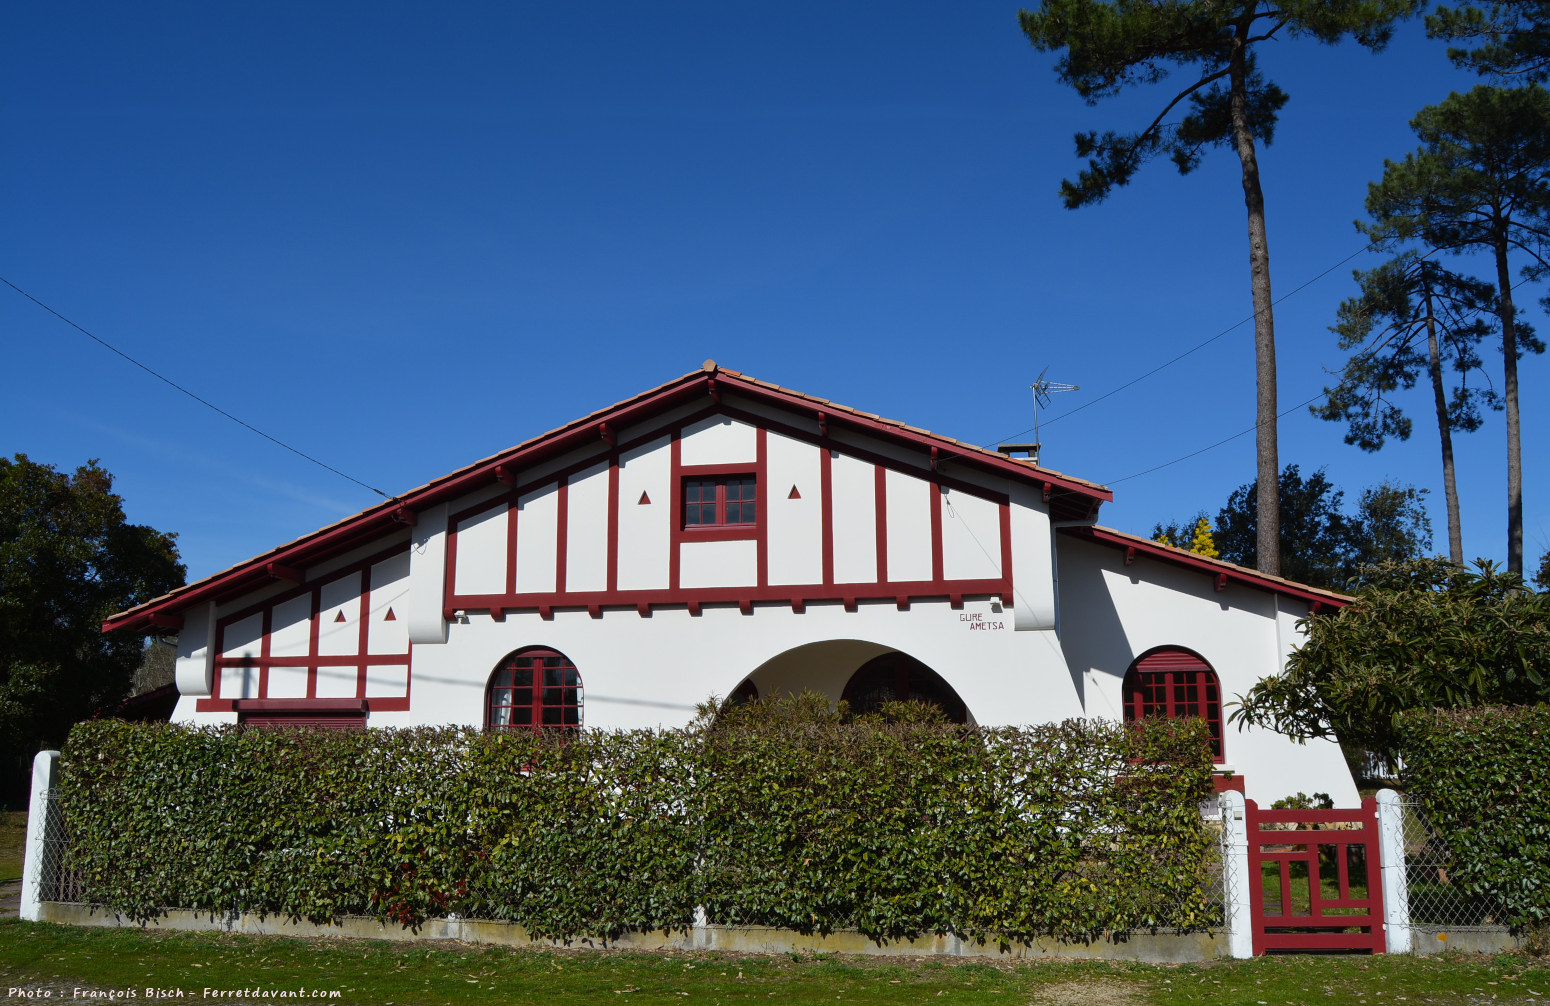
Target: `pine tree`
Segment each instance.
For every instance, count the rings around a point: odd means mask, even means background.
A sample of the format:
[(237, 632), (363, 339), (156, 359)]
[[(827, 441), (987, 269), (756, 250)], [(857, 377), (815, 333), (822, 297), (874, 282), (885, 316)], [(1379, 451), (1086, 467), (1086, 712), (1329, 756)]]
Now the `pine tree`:
[[(1413, 388), (1423, 373), (1429, 377), (1441, 450), (1450, 558), (1457, 566), (1464, 564), (1452, 431), (1472, 432), (1481, 426), (1480, 406), (1501, 409), (1501, 399), (1492, 389), (1468, 386), (1468, 376), (1484, 368), (1476, 348), (1493, 331), (1494, 287), (1448, 270), (1427, 256), (1409, 249), (1374, 270), (1355, 272), (1362, 293), (1341, 303), (1333, 330), (1339, 335), (1339, 348), (1352, 352), (1335, 387), (1325, 389), (1325, 400), (1309, 410), (1322, 419), (1347, 422), (1346, 442), (1367, 451), (1378, 451), (1390, 437), (1408, 440), (1414, 424), (1390, 397), (1398, 390)], [(1444, 368), (1456, 377), (1450, 400), (1445, 384)]]
[(1481, 85), (1466, 94), (1454, 93), (1441, 103), (1424, 109), (1410, 123), (1423, 145), (1400, 162), (1386, 161), (1383, 178), (1370, 186), (1366, 205), (1373, 222), (1357, 226), (1378, 244), (1397, 244), (1412, 241), (1455, 254), (1488, 251), (1494, 260), (1496, 276), (1496, 310), (1502, 338), (1503, 379), (1502, 394), (1507, 426), (1508, 571), (1523, 574), (1523, 520), (1518, 361), (1524, 351), (1540, 352), (1544, 348), (1516, 319), (1510, 257), (1533, 270), (1550, 270), (1550, 92), (1539, 86), (1506, 89)]
[[(1064, 52), (1056, 66), (1058, 77), (1092, 105), (1133, 85), (1160, 83), (1172, 68), (1187, 70), (1189, 78), (1145, 128), (1132, 134), (1087, 132), (1076, 135), (1077, 155), (1089, 160), (1075, 182), (1064, 181), (1060, 191), (1068, 209), (1098, 202), (1129, 181), (1143, 163), (1166, 153), (1182, 174), (1194, 169), (1209, 146), (1231, 147), (1239, 158), (1247, 217), (1252, 298), (1255, 318), (1257, 451), (1260, 571), (1277, 574), (1279, 517), (1275, 487), (1279, 469), (1274, 328), (1265, 211), (1256, 147), (1271, 142), (1278, 113), (1289, 96), (1257, 70), (1255, 47), (1279, 37), (1309, 36), (1329, 45), (1351, 38), (1374, 50), (1384, 47), (1396, 22), (1419, 11), (1419, 0), (1292, 0), (1270, 5), (1253, 0), (1224, 3), (1213, 0), (1045, 0), (1037, 11), (1020, 12), (1022, 30), (1036, 49)], [(1187, 102), (1188, 114), (1174, 124), (1166, 121), (1177, 106)]]
[(1438, 7), (1426, 20), (1428, 34), (1434, 37), (1477, 43), (1475, 48), (1450, 48), (1448, 54), (1457, 66), (1506, 82), (1543, 82), (1550, 78), (1550, 0), (1501, 0), (1478, 6), (1470, 4), (1458, 8)]

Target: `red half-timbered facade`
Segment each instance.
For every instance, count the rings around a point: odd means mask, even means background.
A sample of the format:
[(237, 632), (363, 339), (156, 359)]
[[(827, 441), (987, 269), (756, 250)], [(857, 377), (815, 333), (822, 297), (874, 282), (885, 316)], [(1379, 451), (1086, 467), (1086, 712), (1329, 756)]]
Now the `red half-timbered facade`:
[(635, 727), (687, 721), (709, 695), (751, 698), (810, 690), (864, 708), (905, 695), (937, 703), (956, 721), (988, 723), (1051, 722), (1075, 716), (1200, 716), (1210, 722), (1219, 766), (1271, 799), (1301, 789), (1342, 794), (1350, 781), (1334, 745), (1299, 747), (1276, 734), (1224, 732), (1220, 700), (1279, 668), (1300, 637), (1299, 619), (1341, 606), (1345, 598), (1096, 526), (1108, 489), (995, 450), (984, 449), (706, 364), (704, 368), (505, 451), (110, 620), (104, 626), (178, 635), (179, 720), (346, 727), (459, 723), (493, 729)]

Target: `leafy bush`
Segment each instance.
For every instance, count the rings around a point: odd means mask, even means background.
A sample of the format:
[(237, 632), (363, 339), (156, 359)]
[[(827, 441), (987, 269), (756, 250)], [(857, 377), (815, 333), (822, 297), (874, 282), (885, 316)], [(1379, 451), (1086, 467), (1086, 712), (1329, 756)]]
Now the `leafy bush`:
[(902, 710), (847, 722), (809, 698), (735, 706), (680, 730), (543, 734), (440, 728), (349, 732), (252, 730), (88, 722), (73, 731), (60, 766), (73, 861), (90, 900), (142, 920), (173, 906), (219, 913), (244, 910), (322, 921), (360, 914), (409, 926), (447, 914), (517, 921), (537, 938), (616, 937), (629, 930), (687, 930), (699, 905), (713, 922), (780, 926), (813, 933), (852, 927), (880, 942), (936, 931), (1008, 944), (1044, 935), (1083, 940), (1107, 930), (1208, 924), (1212, 837), (1197, 808), (1210, 791), (1210, 752), (1200, 724), (1160, 723), (1139, 728), (1073, 721), (1043, 728), (981, 730)]
[(1482, 562), (1475, 570), (1462, 569), (1441, 558), (1364, 566), (1352, 603), (1335, 614), (1304, 620), (1308, 640), (1290, 656), (1285, 673), (1261, 679), (1240, 699), (1231, 719), (1301, 738), (1328, 737), (1392, 761), (1398, 747), (1397, 718), (1409, 709), (1477, 707), (1496, 704), (1529, 704), (1550, 700), (1550, 595), (1524, 591), (1522, 578)]
[(1410, 790), (1447, 843), (1452, 862), (1447, 872), (1454, 887), (1465, 894), (1501, 903), (1511, 924), (1543, 926), (1550, 918), (1550, 803), (1544, 796), (1550, 789), (1550, 704), (1532, 706), (1410, 712), (1400, 718), (1400, 733)]

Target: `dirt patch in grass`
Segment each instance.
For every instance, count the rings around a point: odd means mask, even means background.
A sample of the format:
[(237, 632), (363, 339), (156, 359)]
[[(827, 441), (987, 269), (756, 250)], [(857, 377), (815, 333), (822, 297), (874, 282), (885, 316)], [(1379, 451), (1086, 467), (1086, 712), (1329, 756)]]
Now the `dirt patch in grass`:
[(1133, 984), (1107, 980), (1089, 981), (1064, 981), (1048, 984), (1036, 990), (1029, 1006), (1142, 1006), (1154, 1000), (1141, 989)]

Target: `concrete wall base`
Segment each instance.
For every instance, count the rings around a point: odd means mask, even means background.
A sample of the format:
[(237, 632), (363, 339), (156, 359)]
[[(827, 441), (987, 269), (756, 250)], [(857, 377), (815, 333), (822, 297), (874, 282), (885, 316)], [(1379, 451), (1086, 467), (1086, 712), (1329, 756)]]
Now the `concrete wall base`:
[[(684, 933), (636, 932), (608, 942), (582, 937), (567, 942), (532, 939), (524, 928), (512, 923), (486, 920), (430, 919), (415, 931), (364, 917), (347, 917), (332, 925), (243, 912), (224, 915), (172, 909), (143, 928), (306, 937), (345, 937), (396, 940), (448, 940), (510, 946), (534, 945), (590, 949), (719, 951), (761, 954), (800, 953), (837, 953), (885, 956), (995, 957), (1005, 959), (1076, 958), (1175, 963), (1197, 962), (1227, 956), (1226, 933), (1164, 931), (1122, 934), (1087, 944), (1045, 940), (1000, 952), (994, 945), (980, 946), (953, 936), (926, 936), (879, 946), (858, 932), (839, 932), (826, 936), (805, 936), (793, 931), (764, 927), (697, 926)], [(82, 926), (133, 927), (140, 925), (99, 906), (46, 902), (41, 905), (41, 920)]]
[(1523, 937), (1513, 934), (1506, 926), (1461, 926), (1457, 927), (1418, 925), (1411, 925), (1411, 952), (1420, 955), (1430, 955), (1448, 952), (1483, 953), (1494, 954), (1523, 948)]

